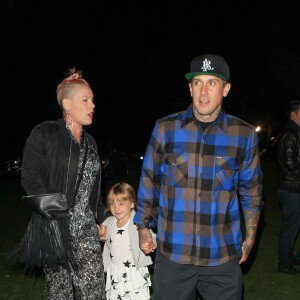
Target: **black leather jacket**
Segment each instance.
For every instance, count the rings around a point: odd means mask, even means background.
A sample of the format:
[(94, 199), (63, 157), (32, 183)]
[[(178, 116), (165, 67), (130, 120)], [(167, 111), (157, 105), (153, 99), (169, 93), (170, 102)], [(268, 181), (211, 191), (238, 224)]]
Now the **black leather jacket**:
[[(24, 148), (22, 160), (21, 183), (25, 191), (29, 195), (33, 195), (53, 193), (65, 193), (69, 205), (73, 202), (78, 171), (79, 156), (80, 150), (78, 144), (74, 143), (71, 138), (69, 133), (66, 129), (64, 119), (54, 121), (46, 121), (34, 127), (26, 141)], [(95, 181), (92, 193), (90, 199), (90, 207), (94, 214), (100, 223), (104, 220), (104, 207), (101, 198), (101, 170), (100, 170)], [(89, 150), (98, 152), (96, 141), (93, 137), (84, 131), (85, 136), (87, 137)], [(69, 167), (69, 175), (67, 176)]]
[(277, 148), (278, 175), (278, 188), (286, 190), (292, 192), (296, 192), (300, 193), (300, 127), (296, 123), (291, 120), (289, 120), (287, 124), (283, 130), (281, 134)]

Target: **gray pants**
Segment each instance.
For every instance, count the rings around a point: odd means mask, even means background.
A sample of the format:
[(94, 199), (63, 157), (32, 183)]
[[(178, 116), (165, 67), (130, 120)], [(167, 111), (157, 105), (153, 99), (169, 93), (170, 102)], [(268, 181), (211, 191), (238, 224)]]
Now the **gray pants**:
[(164, 257), (159, 251), (157, 251), (155, 260), (154, 279), (154, 300), (161, 300), (171, 299), (182, 300), (197, 300), (197, 290), (204, 300), (208, 299), (211, 300), (219, 299), (226, 300), (240, 300), (242, 296), (242, 275), (239, 263), (240, 255), (237, 257), (221, 265), (213, 267), (202, 267), (191, 265), (185, 265), (173, 262)]

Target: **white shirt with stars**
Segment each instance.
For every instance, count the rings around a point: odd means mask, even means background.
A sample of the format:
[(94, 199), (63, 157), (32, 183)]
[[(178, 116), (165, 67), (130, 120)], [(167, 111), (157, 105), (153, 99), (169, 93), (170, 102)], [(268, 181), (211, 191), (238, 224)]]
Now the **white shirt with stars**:
[(118, 266), (123, 267), (132, 267), (134, 263), (133, 262), (132, 251), (131, 253), (129, 238), (129, 233), (128, 228), (129, 220), (122, 228), (118, 228), (116, 223), (112, 226), (111, 231), (110, 239), (108, 242), (110, 243), (111, 247), (111, 255), (112, 263)]

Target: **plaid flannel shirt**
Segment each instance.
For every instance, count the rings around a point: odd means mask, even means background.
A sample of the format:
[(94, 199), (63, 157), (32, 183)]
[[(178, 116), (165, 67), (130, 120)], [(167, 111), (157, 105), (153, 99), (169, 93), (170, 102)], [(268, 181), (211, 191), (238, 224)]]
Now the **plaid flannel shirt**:
[(260, 211), (262, 204), (262, 173), (260, 163), (257, 135), (253, 126), (221, 110), (217, 119), (206, 129), (202, 130), (199, 123), (194, 117), (191, 105), (186, 111), (180, 112), (159, 120), (155, 124), (145, 155), (138, 191), (137, 212), (133, 221), (141, 227), (150, 226), (157, 221), (157, 242), (159, 251), (169, 259), (178, 263), (202, 266), (214, 266), (224, 263), (235, 256), (241, 250), (242, 240), (242, 235), (240, 227), (240, 215), (239, 202), (243, 210)]

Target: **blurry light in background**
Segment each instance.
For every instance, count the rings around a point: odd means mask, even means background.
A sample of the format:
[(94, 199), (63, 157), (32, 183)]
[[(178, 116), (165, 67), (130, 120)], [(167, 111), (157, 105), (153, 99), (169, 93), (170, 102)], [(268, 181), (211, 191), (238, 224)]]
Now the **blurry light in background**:
[(259, 132), (261, 129), (262, 128), (258, 125), (255, 130), (257, 132)]

